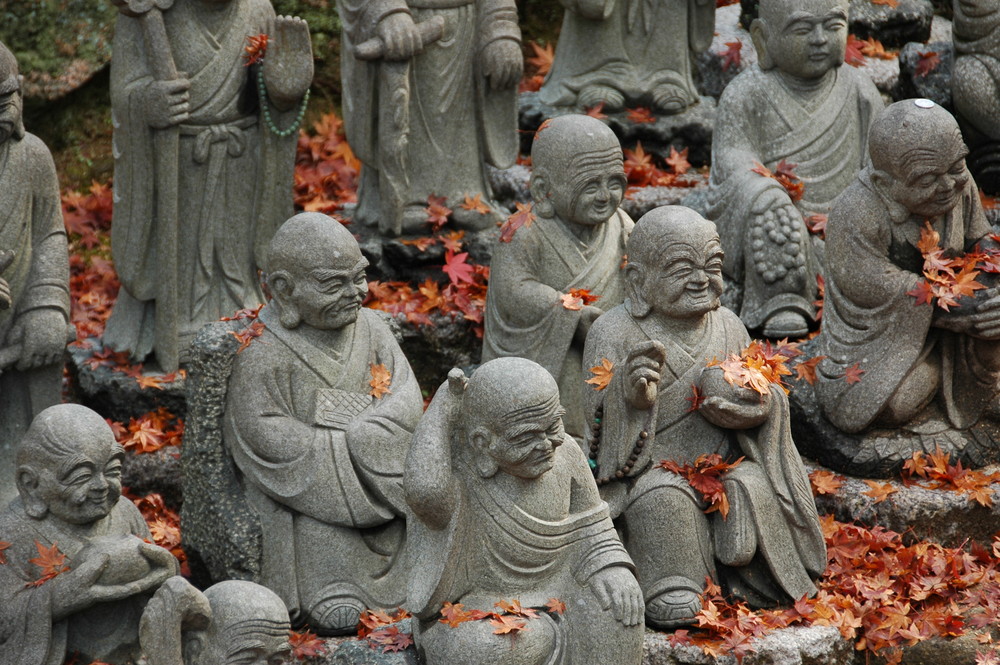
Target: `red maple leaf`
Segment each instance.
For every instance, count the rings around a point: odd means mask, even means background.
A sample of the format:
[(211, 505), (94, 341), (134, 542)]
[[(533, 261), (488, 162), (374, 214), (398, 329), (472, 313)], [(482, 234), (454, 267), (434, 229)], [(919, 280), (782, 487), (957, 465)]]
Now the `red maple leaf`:
[(692, 385), (692, 395), (684, 399), (690, 403), (690, 407), (685, 412), (690, 412), (697, 411), (700, 407), (706, 398), (706, 396), (702, 393), (696, 385)]
[(522, 227), (530, 227), (536, 217), (532, 211), (533, 203), (526, 203), (516, 202), (516, 211), (501, 225), (500, 241), (509, 243), (513, 238), (518, 229)]
[(229, 334), (236, 338), (240, 343), (236, 353), (239, 353), (249, 347), (253, 340), (261, 336), (266, 328), (260, 320), (254, 320), (252, 323), (241, 331), (230, 331)]
[(942, 61), (938, 53), (933, 51), (919, 53), (919, 59), (914, 70), (914, 74), (916, 78), (920, 78), (925, 77), (935, 70)]
[(263, 60), (267, 50), (269, 38), (267, 34), (260, 34), (246, 37), (247, 45), (244, 50), (245, 66), (250, 66)]
[(372, 643), (372, 647), (381, 646), (383, 653), (399, 652), (413, 645), (413, 639), (411, 634), (401, 632), (397, 626), (389, 626), (373, 631), (366, 638)]
[(431, 226), (433, 231), (437, 231), (447, 223), (449, 217), (452, 213), (452, 210), (446, 206), (447, 201), (446, 197), (440, 197), (432, 194), (427, 197), (428, 204), (425, 208), (427, 215), (427, 221)]
[(860, 363), (855, 363), (855, 364), (845, 369), (844, 378), (848, 384), (855, 384), (861, 382), (861, 375), (865, 373), (865, 370), (860, 369)]
[(27, 586), (40, 586), (46, 582), (63, 573), (67, 572), (71, 569), (66, 563), (66, 557), (58, 548), (55, 542), (49, 547), (44, 547), (41, 543), (36, 540), (35, 545), (38, 552), (39, 556), (35, 558), (29, 559), (29, 563), (36, 565), (41, 569), (41, 574), (40, 578), (27, 584)]
[(654, 123), (656, 119), (652, 112), (647, 107), (637, 107), (636, 109), (627, 109), (627, 118), (631, 123), (640, 124)]
[(848, 34), (848, 38), (844, 61), (848, 64), (856, 67), (865, 64), (865, 57), (862, 50), (866, 43), (860, 40), (852, 34)]
[(721, 55), (722, 59), (721, 67), (723, 72), (727, 71), (731, 68), (739, 68), (741, 64), (741, 58), (742, 42), (738, 41), (733, 41), (724, 43), (727, 48)]
[(446, 251), (445, 258), (445, 264), (442, 269), (449, 277), (452, 284), (458, 285), (464, 283), (473, 283), (474, 268), (466, 262), (468, 256), (468, 252), (454, 253), (450, 251)]
[(685, 147), (679, 153), (671, 144), (669, 156), (665, 159), (665, 163), (672, 168), (674, 175), (684, 175), (692, 167), (687, 158), (689, 153), (689, 148)]
[(328, 649), (324, 640), (308, 630), (301, 631), (303, 632), (289, 631), (288, 641), (291, 647), (293, 657), (299, 660), (326, 655)]

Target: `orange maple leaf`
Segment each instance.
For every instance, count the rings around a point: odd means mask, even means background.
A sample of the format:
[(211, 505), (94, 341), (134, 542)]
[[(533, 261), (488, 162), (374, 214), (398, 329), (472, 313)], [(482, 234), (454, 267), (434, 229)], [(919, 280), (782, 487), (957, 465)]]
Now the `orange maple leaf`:
[[(867, 57), (888, 60), (898, 58), (898, 53), (886, 51), (883, 45), (879, 40), (870, 37), (860, 41), (861, 43), (860, 49), (862, 54)], [(896, 2), (896, 0), (887, 0), (891, 2)]]
[(465, 235), (465, 230), (458, 230), (449, 232), (441, 236), (441, 241), (446, 250), (456, 253), (460, 252), (463, 245), (462, 241)]
[(544, 77), (549, 73), (554, 62), (555, 55), (553, 45), (550, 43), (543, 46), (534, 41), (528, 42), (534, 54), (526, 60), (526, 64), (534, 68), (534, 75)]
[(260, 320), (254, 320), (252, 323), (241, 331), (230, 331), (229, 334), (235, 337), (240, 343), (236, 353), (239, 353), (249, 347), (253, 340), (261, 336), (266, 328)]
[(860, 363), (855, 363), (855, 364), (845, 369), (844, 378), (848, 384), (855, 384), (861, 382), (861, 375), (865, 373), (866, 370), (860, 369)]
[(427, 215), (427, 223), (431, 225), (432, 230), (436, 231), (443, 227), (447, 222), (449, 217), (452, 213), (452, 210), (446, 206), (447, 201), (446, 197), (440, 197), (432, 194), (427, 197), (428, 204), (425, 208)]
[(656, 123), (656, 118), (648, 108), (644, 107), (637, 107), (636, 109), (627, 109), (627, 118), (631, 123), (638, 124)]
[(606, 119), (607, 115), (603, 113), (604, 102), (600, 102), (592, 107), (585, 109), (585, 115), (598, 119)]
[(446, 623), (449, 627), (454, 628), (464, 622), (480, 620), (492, 615), (490, 613), (479, 610), (465, 610), (463, 604), (459, 603), (455, 603), (445, 602), (440, 612), (442, 619), (437, 620), (441, 623)]
[(814, 496), (832, 494), (836, 494), (842, 486), (844, 481), (844, 477), (827, 470), (815, 470), (809, 473), (809, 477)]
[(145, 375), (145, 374), (138, 377), (136, 381), (140, 389), (144, 389), (151, 388), (160, 390), (164, 390), (163, 383), (163, 378), (156, 375)]
[(627, 181), (631, 184), (638, 186), (646, 186), (652, 184), (657, 170), (652, 161), (652, 155), (644, 151), (641, 142), (637, 142), (635, 149), (626, 149), (623, 151), (625, 158), (623, 165), (626, 175)]
[(493, 605), (503, 613), (505, 613), (532, 619), (539, 617), (538, 611), (531, 608), (525, 608), (521, 605), (520, 601), (516, 599), (508, 601), (502, 599)]
[(796, 379), (800, 380), (804, 380), (810, 385), (814, 385), (817, 379), (816, 374), (817, 365), (827, 356), (816, 356), (808, 360), (802, 361), (795, 365)]
[(494, 615), (489, 622), (495, 629), (493, 634), (516, 634), (519, 632), (526, 632), (530, 630), (525, 619), (514, 615)]
[(486, 203), (482, 201), (482, 197), (481, 193), (477, 193), (473, 198), (468, 195), (464, 196), (464, 201), (460, 205), (460, 207), (466, 210), (477, 212), (482, 215), (491, 213), (491, 208)]
[(327, 651), (327, 647), (325, 641), (314, 633), (307, 630), (300, 632), (290, 630), (288, 636), (289, 645), (292, 647), (292, 656), (298, 660), (326, 655)]
[(5, 565), (9, 562), (6, 557), (5, 551), (11, 547), (11, 543), (3, 541), (0, 541), (0, 565)]
[(872, 4), (876, 5), (880, 5), (887, 6), (894, 9), (898, 7), (899, 3), (899, 0), (871, 0)]
[(164, 447), (165, 442), (163, 429), (165, 425), (149, 413), (138, 418), (131, 418), (128, 428), (128, 438), (121, 443), (126, 450), (131, 450), (137, 453), (147, 453), (154, 452)]
[(515, 202), (516, 208), (514, 213), (508, 217), (501, 227), (500, 242), (510, 242), (519, 228), (523, 227), (530, 227), (536, 217), (532, 211), (532, 203), (527, 203)]
[(862, 493), (864, 495), (875, 499), (874, 503), (880, 503), (886, 500), (889, 496), (898, 492), (898, 489), (889, 483), (881, 483), (871, 480), (865, 479), (864, 483), (869, 486), (869, 490)]
[(368, 393), (375, 398), (380, 399), (385, 395), (391, 393), (391, 374), (384, 364), (370, 364), (371, 379), (369, 382), (371, 389)]
[(408, 246), (416, 247), (418, 251), (423, 252), (433, 245), (437, 244), (438, 239), (434, 237), (417, 237), (419, 238), (404, 239), (400, 239), (401, 244)]
[(263, 60), (268, 46), (269, 36), (265, 33), (246, 37), (247, 45), (244, 50), (245, 66), (249, 66), (257, 63)]
[(566, 609), (565, 603), (557, 598), (550, 598), (546, 603), (547, 611), (551, 614), (563, 614)]
[(382, 653), (388, 653), (399, 652), (413, 645), (413, 639), (411, 634), (400, 631), (397, 626), (390, 626), (373, 631), (368, 635), (367, 639), (371, 642), (376, 645), (382, 646)]
[(679, 153), (671, 144), (669, 156), (665, 159), (665, 163), (672, 168), (674, 175), (683, 175), (692, 167), (687, 158), (689, 153), (689, 148), (685, 147)]
[(602, 358), (599, 365), (590, 368), (590, 372), (595, 375), (584, 382), (595, 387), (594, 390), (599, 391), (604, 390), (609, 385), (613, 375), (613, 363), (606, 358)]
[(39, 556), (35, 558), (29, 559), (29, 563), (33, 564), (41, 568), (41, 577), (26, 586), (40, 586), (49, 580), (63, 573), (67, 572), (71, 569), (66, 563), (66, 557), (58, 548), (56, 542), (53, 542), (52, 546), (47, 548), (36, 540), (35, 545), (38, 552)]

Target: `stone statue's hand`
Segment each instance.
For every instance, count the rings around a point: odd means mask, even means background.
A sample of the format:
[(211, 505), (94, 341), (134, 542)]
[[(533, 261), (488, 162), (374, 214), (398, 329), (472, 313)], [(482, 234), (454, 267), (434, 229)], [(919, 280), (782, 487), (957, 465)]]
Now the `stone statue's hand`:
[(761, 394), (740, 388), (746, 395), (740, 393), (739, 397), (733, 401), (717, 396), (708, 397), (699, 408), (699, 413), (712, 424), (725, 429), (747, 429), (762, 424), (767, 418), (770, 407), (770, 393)]
[(66, 345), (67, 326), (63, 314), (57, 310), (49, 308), (40, 308), (26, 311), (18, 317), (7, 340), (8, 345), (22, 344), (22, 350), (16, 365), (17, 369), (22, 371), (59, 363), (62, 359)]
[(644, 604), (641, 590), (633, 574), (627, 568), (620, 566), (613, 566), (600, 571), (591, 578), (590, 585), (602, 607), (606, 611), (610, 609), (615, 619), (626, 626), (633, 626), (642, 623), (644, 611)]
[(384, 44), (384, 59), (388, 61), (403, 61), (411, 58), (422, 51), (423, 47), (421, 36), (410, 14), (403, 12), (396, 12), (381, 19), (376, 28), (377, 34)]
[(790, 208), (789, 213), (801, 217), (801, 215), (795, 207), (786, 191), (779, 186), (766, 188), (755, 200), (750, 211), (753, 215), (760, 216), (769, 211), (773, 211), (777, 212), (778, 208), (783, 207)]
[(482, 53), (482, 70), (493, 90), (501, 90), (514, 88), (523, 75), (523, 55), (519, 43), (510, 39), (498, 39), (487, 45)]
[(582, 346), (585, 341), (594, 322), (599, 317), (605, 312), (602, 309), (589, 305), (581, 307), (577, 328), (574, 334), (574, 341)]
[(148, 124), (155, 129), (163, 129), (180, 124), (187, 120), (189, 116), (190, 82), (183, 74), (178, 79), (161, 81), (157, 80), (150, 82), (143, 93), (143, 107), (146, 111)]
[(663, 366), (666, 360), (666, 350), (662, 343), (654, 340), (650, 340), (636, 345), (630, 351), (626, 359), (627, 382), (629, 389), (629, 399), (633, 407), (639, 410), (644, 410), (650, 408), (657, 398), (657, 386)]
[(974, 314), (968, 315), (971, 322), (969, 334), (977, 338), (991, 341), (1000, 340), (1000, 294), (992, 296), (977, 306)]
[(277, 16), (269, 30), (270, 39), (263, 65), (263, 70), (268, 96), (275, 105), (284, 110), (294, 106), (302, 97), (310, 86), (314, 74), (311, 40), (308, 24), (302, 18), (287, 16)]

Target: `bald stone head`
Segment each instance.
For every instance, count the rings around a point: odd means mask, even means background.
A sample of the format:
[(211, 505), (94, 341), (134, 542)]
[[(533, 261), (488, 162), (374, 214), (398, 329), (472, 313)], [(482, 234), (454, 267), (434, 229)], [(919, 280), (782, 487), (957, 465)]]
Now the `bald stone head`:
[(276, 303), (282, 326), (293, 329), (303, 323), (316, 329), (331, 330), (339, 329), (355, 321), (362, 302), (368, 291), (365, 270), (368, 264), (352, 234), (341, 224), (329, 216), (319, 213), (300, 213), (287, 220), (275, 234), (269, 246), (267, 283)]
[(204, 592), (211, 608), (211, 621), (207, 630), (195, 633), (185, 641), (185, 665), (231, 665), (249, 663), (267, 665), (277, 662), (290, 662), (291, 648), (288, 640), (290, 627), (288, 612), (282, 600), (273, 591), (255, 583), (243, 581), (225, 581), (214, 585)]
[(4, 144), (9, 138), (22, 139), (25, 132), (22, 122), (22, 111), (21, 80), (16, 59), (12, 52), (0, 41), (0, 145)]
[(759, 16), (751, 25), (751, 35), (763, 70), (776, 68), (796, 78), (807, 80), (817, 79), (843, 64), (847, 45), (849, 0), (759, 0)]
[(621, 146), (615, 133), (600, 120), (585, 115), (571, 114), (546, 120), (536, 134), (532, 149), (532, 161), (533, 169), (530, 186), (536, 214), (544, 218), (557, 217), (564, 222), (592, 226), (603, 223), (616, 211), (622, 200), (626, 185)]

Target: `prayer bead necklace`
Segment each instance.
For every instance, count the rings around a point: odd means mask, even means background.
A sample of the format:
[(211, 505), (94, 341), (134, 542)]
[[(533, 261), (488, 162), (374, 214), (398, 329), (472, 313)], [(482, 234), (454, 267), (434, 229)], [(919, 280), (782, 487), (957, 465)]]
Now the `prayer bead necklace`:
[(272, 133), (282, 138), (288, 137), (298, 130), (303, 120), (305, 111), (310, 97), (310, 91), (307, 89), (303, 97), (296, 117), (292, 125), (285, 129), (279, 129), (275, 124), (271, 115), (264, 78), (263, 69), (263, 60), (261, 60), (258, 66), (258, 87), (260, 100), (266, 126)]
[(596, 477), (597, 469), (597, 459), (600, 448), (603, 413), (604, 409), (602, 404), (597, 407), (594, 418), (590, 426), (591, 436), (591, 442), (589, 452), (589, 463), (595, 474), (595, 481), (598, 486), (603, 486), (614, 480), (622, 479), (631, 473), (638, 459), (648, 442), (650, 429), (652, 422), (653, 408), (649, 410), (645, 424), (640, 432), (628, 461), (616, 471), (608, 476)]

